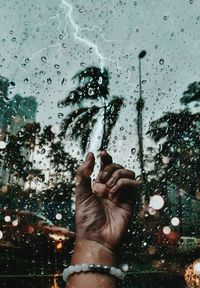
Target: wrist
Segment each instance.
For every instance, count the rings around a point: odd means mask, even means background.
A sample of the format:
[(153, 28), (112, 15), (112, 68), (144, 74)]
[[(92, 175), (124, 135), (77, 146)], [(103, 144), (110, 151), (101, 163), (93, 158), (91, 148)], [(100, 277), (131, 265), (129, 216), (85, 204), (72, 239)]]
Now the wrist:
[(98, 242), (90, 240), (82, 239), (77, 239), (75, 244), (73, 256), (71, 262), (72, 265), (85, 263), (90, 264), (99, 264), (111, 266), (116, 266), (118, 263), (118, 258), (116, 253), (115, 253), (110, 249), (103, 245)]

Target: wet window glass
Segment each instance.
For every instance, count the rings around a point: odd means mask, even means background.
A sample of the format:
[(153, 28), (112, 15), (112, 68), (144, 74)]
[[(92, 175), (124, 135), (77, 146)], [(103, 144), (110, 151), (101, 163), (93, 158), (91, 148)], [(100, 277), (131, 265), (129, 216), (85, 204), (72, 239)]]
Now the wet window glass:
[(96, 164), (92, 177), (94, 181), (100, 166), (99, 151), (106, 150), (111, 154), (115, 163), (135, 172), (136, 180), (142, 180), (141, 188), (120, 256), (120, 266), (128, 275), (120, 286), (125, 288), (132, 287), (199, 287), (200, 279), (200, 134), (200, 73), (199, 69), (200, 23), (200, 2), (196, 0), (136, 1), (53, 0), (45, 1), (34, 0), (24, 1), (7, 0), (0, 3), (0, 171), (0, 287), (35, 287), (60, 288), (65, 286), (61, 273), (70, 262), (73, 251), (75, 235), (75, 176), (77, 167), (82, 164), (88, 152), (94, 152)]

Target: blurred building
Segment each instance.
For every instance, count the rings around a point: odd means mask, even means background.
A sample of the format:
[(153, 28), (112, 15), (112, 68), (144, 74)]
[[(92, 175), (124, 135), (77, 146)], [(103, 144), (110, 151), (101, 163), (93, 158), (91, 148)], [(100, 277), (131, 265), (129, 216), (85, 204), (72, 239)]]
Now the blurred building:
[(0, 127), (1, 131), (7, 131), (11, 133), (12, 134), (16, 134), (22, 126), (23, 126), (27, 123), (31, 123), (35, 121), (37, 108), (37, 103), (35, 97), (32, 96), (28, 97), (23, 97), (18, 94), (16, 94), (13, 98), (9, 100), (8, 95), (9, 86), (9, 82), (7, 78), (0, 76)]

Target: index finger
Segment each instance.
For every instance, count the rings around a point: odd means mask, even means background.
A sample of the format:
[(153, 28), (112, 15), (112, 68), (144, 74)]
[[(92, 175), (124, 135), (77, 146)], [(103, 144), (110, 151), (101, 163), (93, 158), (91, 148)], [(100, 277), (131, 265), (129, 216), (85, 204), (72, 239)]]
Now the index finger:
[(100, 171), (102, 171), (108, 164), (112, 164), (113, 163), (112, 156), (106, 151), (102, 151), (100, 154)]
[(100, 156), (100, 169), (96, 179), (96, 182), (100, 182), (100, 177), (102, 173), (102, 172), (106, 166), (113, 163), (112, 156), (106, 151), (101, 151)]

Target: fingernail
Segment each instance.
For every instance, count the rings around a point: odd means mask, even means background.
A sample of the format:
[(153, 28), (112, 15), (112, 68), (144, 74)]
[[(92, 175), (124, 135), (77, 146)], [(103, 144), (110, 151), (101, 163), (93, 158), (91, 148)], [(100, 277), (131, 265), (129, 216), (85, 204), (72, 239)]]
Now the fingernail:
[(115, 178), (113, 177), (112, 176), (106, 184), (106, 186), (112, 187), (115, 183)]

